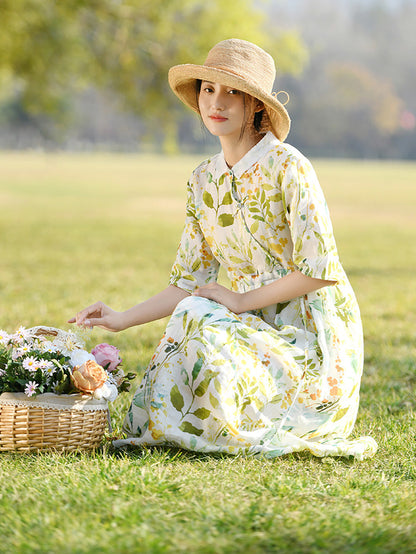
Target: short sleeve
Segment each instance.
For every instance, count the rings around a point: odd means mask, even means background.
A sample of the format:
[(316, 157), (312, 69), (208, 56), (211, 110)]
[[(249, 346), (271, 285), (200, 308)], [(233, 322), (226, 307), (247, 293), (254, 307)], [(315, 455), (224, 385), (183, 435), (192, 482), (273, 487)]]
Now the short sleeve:
[(282, 198), (287, 220), (289, 226), (293, 244), (293, 262), (298, 269), (307, 276), (320, 279), (342, 282), (344, 273), (339, 260), (331, 222), (327, 205), (315, 172), (309, 161), (303, 157), (291, 161), (285, 172), (282, 182)]
[(198, 287), (217, 280), (219, 267), (219, 262), (215, 259), (207, 242), (204, 237), (196, 216), (194, 196), (191, 182), (189, 182), (187, 188), (187, 197), (186, 218), (185, 223), (177, 253), (176, 259), (171, 271), (169, 283), (191, 293)]

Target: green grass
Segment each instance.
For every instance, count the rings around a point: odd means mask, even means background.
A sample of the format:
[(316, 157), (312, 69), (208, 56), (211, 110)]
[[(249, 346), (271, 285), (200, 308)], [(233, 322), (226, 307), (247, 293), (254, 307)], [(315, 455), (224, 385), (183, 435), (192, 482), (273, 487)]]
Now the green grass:
[[(359, 462), (347, 459), (318, 459), (303, 453), (270, 460), (206, 456), (170, 449), (134, 449), (116, 453), (108, 444), (95, 454), (0, 455), (0, 552), (97, 553), (167, 552), (226, 553), (301, 552), (401, 553), (416, 552), (416, 422), (415, 418), (416, 350), (416, 227), (414, 220), (416, 201), (416, 164), (407, 163), (328, 161), (318, 160), (314, 163), (329, 203), (341, 258), (359, 299), (365, 328), (366, 360), (361, 393), (361, 406), (354, 435), (371, 434), (380, 445), (376, 458)], [(0, 327), (11, 331), (21, 324), (28, 326), (43, 324), (66, 328), (66, 320), (82, 307), (100, 298), (116, 309), (123, 309), (159, 291), (166, 283), (183, 224), (186, 178), (199, 159), (192, 157), (170, 158), (117, 155), (57, 155), (0, 153)], [(167, 322), (159, 321), (115, 335), (96, 329), (88, 337), (89, 346), (105, 340), (123, 350), (124, 367), (142, 374)], [(112, 407), (113, 424), (118, 430), (131, 395), (118, 398)]]

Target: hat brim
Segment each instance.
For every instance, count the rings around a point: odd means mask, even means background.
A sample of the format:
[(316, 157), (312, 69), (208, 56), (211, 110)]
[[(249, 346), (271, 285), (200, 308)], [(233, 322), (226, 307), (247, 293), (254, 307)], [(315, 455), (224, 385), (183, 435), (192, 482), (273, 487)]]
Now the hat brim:
[(196, 80), (200, 80), (218, 83), (228, 87), (232, 87), (248, 94), (258, 99), (263, 102), (272, 127), (271, 130), (279, 140), (284, 141), (289, 133), (290, 127), (290, 118), (287, 111), (282, 103), (274, 96), (259, 88), (255, 83), (251, 82), (240, 76), (231, 72), (213, 67), (190, 64), (174, 65), (169, 71), (168, 78), (170, 86), (179, 99), (196, 112), (199, 113), (196, 85)]

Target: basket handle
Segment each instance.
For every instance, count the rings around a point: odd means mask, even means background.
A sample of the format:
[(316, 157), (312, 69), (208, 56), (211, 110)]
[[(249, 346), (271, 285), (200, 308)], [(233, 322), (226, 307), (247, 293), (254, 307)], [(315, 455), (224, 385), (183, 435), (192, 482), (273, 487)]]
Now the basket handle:
[(40, 336), (52, 336), (56, 337), (58, 334), (58, 329), (51, 327), (41, 326), (38, 326), (28, 329), (33, 335)]

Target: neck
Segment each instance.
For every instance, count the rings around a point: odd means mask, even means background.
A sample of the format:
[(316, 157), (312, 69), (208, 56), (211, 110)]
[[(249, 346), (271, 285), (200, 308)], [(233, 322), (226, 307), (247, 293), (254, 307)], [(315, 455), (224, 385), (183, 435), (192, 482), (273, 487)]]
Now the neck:
[(220, 137), (220, 140), (226, 164), (231, 168), (254, 146), (265, 136), (259, 133), (253, 134), (245, 133), (241, 139), (242, 140), (237, 140), (233, 137), (229, 136), (224, 136)]

